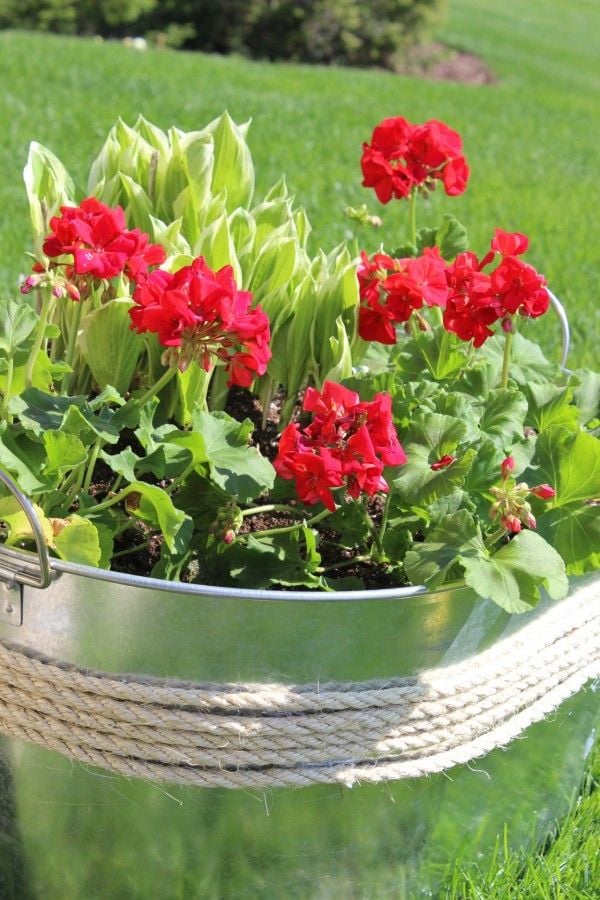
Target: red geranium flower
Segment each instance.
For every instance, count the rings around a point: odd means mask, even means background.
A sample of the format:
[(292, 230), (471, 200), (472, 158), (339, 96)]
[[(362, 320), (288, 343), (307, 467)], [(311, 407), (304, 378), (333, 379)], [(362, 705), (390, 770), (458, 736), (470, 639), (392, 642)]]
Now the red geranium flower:
[[(445, 328), (464, 340), (473, 340), (474, 346), (478, 347), (495, 332), (489, 327), (501, 319), (505, 330), (512, 330), (511, 317), (517, 314), (533, 317), (541, 316), (548, 308), (549, 298), (545, 279), (532, 266), (517, 258), (528, 249), (529, 239), (523, 234), (518, 232), (510, 233), (497, 228), (491, 243), (491, 249), (480, 261), (473, 252), (460, 253), (453, 264), (445, 268), (449, 291), (444, 317)], [(481, 271), (494, 261), (497, 253), (503, 257), (500, 262), (490, 274)]]
[(161, 344), (170, 349), (164, 356), (165, 363), (178, 365), (184, 371), (194, 359), (207, 371), (219, 360), (225, 363), (228, 375), (228, 385), (250, 386), (255, 376), (264, 374), (271, 352), (269, 347), (270, 331), (268, 318), (261, 308), (251, 308), (252, 296), (248, 291), (238, 291), (230, 265), (214, 272), (201, 257), (174, 273), (156, 270), (136, 289), (133, 298), (137, 305), (131, 308), (132, 328), (139, 332), (155, 332)]
[(364, 187), (373, 187), (380, 202), (387, 203), (394, 197), (401, 199), (409, 196), (414, 188), (419, 186), (432, 191), (437, 180), (441, 180), (448, 195), (456, 196), (465, 190), (469, 176), (469, 168), (462, 153), (462, 142), (459, 134), (442, 122), (431, 120), (420, 125), (412, 124), (402, 117), (384, 119), (374, 130), (370, 144), (364, 142), (361, 163)]
[(295, 480), (297, 494), (302, 501), (310, 505), (320, 501), (332, 511), (336, 508), (332, 489), (345, 485), (348, 496), (358, 498), (362, 493), (371, 496), (380, 491), (387, 491), (388, 487), (383, 477), (384, 465), (398, 465), (406, 462), (406, 457), (397, 437), (391, 414), (391, 398), (386, 394), (378, 394), (369, 402), (361, 402), (357, 394), (341, 385), (326, 381), (321, 392), (312, 387), (306, 390), (303, 409), (314, 414), (313, 421), (302, 430), (296, 423), (289, 424), (281, 435), (277, 457), (274, 462), (275, 469), (282, 478)]
[(438, 248), (426, 248), (421, 257), (413, 258), (393, 259), (382, 254), (375, 254), (371, 261), (363, 252), (358, 272), (361, 306), (359, 312), (359, 335), (366, 340), (374, 340), (386, 344), (396, 343), (395, 323), (407, 322), (414, 310), (422, 308), (424, 304), (431, 306), (444, 306), (448, 293), (444, 262), (440, 256)]
[(43, 245), (43, 253), (51, 259), (71, 258), (66, 264), (66, 273), (68, 278), (75, 276), (89, 276), (94, 279), (105, 280), (124, 274), (131, 280), (138, 281), (146, 275), (150, 266), (158, 265), (165, 260), (166, 254), (162, 246), (149, 243), (149, 236), (138, 229), (127, 230), (123, 211), (120, 206), (112, 209), (94, 198), (87, 198), (77, 207), (64, 206), (60, 208), (61, 215), (53, 217), (50, 221), (51, 234), (46, 239)]

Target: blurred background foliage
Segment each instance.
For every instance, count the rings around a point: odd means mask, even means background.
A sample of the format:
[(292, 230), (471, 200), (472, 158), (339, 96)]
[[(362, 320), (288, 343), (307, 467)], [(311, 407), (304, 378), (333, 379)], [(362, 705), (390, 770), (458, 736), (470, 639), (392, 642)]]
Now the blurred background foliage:
[(0, 27), (112, 38), (131, 34), (144, 35), (158, 45), (226, 54), (235, 52), (255, 58), (280, 59), (303, 62), (394, 68), (401, 58), (403, 50), (427, 36), (441, 21), (445, 0), (375, 0), (368, 4), (355, 0), (205, 0), (33, 0), (0, 0)]

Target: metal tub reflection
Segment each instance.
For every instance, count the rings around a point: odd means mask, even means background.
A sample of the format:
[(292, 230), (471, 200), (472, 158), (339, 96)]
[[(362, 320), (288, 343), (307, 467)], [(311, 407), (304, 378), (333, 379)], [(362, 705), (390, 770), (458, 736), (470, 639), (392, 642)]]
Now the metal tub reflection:
[[(456, 767), (446, 774), (379, 785), (362, 785), (348, 789), (333, 785), (254, 791), (169, 787), (92, 770), (30, 744), (3, 738), (0, 768), (0, 893), (1, 897), (83, 900), (118, 898), (333, 897), (413, 897), (435, 890), (454, 859), (485, 860), (506, 822), (513, 846), (531, 842), (566, 810), (580, 777), (598, 715), (598, 696), (589, 687), (563, 705), (553, 718), (532, 727), (505, 751), (495, 751), (472, 766)], [(0, 623), (0, 637), (67, 662), (113, 672), (135, 672), (180, 680), (312, 682), (365, 680), (405, 675), (468, 658), (537, 615), (509, 616), (491, 603), (482, 603), (466, 588), (430, 593), (412, 589), (329, 595), (241, 591), (173, 585), (53, 562), (53, 579), (48, 589), (23, 588), (22, 624)]]

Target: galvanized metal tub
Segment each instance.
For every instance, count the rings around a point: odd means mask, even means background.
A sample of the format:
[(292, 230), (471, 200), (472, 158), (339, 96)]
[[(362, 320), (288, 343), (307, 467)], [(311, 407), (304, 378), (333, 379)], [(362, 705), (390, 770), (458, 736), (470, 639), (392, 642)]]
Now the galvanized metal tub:
[[(72, 900), (115, 898), (338, 897), (414, 897), (435, 891), (455, 859), (484, 861), (506, 823), (511, 845), (527, 844), (543, 835), (553, 821), (565, 812), (580, 779), (598, 719), (599, 696), (588, 686), (547, 720), (529, 728), (522, 739), (469, 765), (428, 777), (346, 789), (334, 784), (256, 791), (174, 787), (118, 776), (71, 762), (60, 755), (14, 739), (3, 739), (0, 772), (0, 896)], [(6, 594), (0, 638), (70, 663), (117, 673), (131, 672), (205, 682), (270, 681), (285, 682), (355, 681), (395, 677), (466, 659), (529, 622), (536, 613), (512, 617), (463, 588), (428, 594), (421, 588), (328, 595), (236, 590), (165, 583), (52, 561), (52, 580), (49, 588), (14, 587)]]

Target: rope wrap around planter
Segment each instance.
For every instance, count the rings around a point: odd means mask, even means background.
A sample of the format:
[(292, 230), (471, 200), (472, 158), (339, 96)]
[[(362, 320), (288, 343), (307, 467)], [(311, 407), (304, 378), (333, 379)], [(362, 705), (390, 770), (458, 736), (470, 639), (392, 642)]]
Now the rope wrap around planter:
[(492, 647), (455, 665), (424, 671), (415, 676), (382, 681), (333, 684), (197, 684), (92, 671), (46, 658), (9, 642), (0, 641), (0, 732), (58, 751), (73, 759), (129, 776), (205, 787), (256, 788), (333, 783), (381, 782), (435, 773), (468, 762), (510, 742), (532, 724), (544, 718), (591, 679), (600, 677), (600, 615), (597, 583), (590, 583)]

